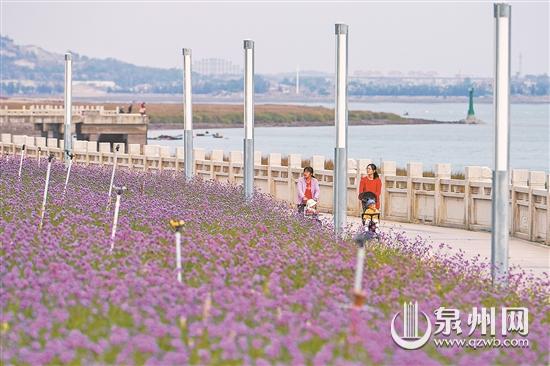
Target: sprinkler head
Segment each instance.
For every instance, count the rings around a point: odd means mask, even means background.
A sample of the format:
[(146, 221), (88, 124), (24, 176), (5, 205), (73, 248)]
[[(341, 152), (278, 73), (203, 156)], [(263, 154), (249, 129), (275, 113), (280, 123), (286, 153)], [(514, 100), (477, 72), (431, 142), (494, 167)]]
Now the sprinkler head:
[(118, 195), (122, 195), (123, 192), (127, 190), (127, 187), (125, 186), (118, 187), (114, 186), (113, 187), (115, 190), (117, 194)]
[(41, 152), (41, 147), (38, 147), (38, 151)]
[(176, 231), (181, 231), (181, 230), (185, 224), (186, 223), (182, 220), (170, 220), (169, 223), (172, 229), (173, 229)]
[(22, 146), (22, 150), (24, 151), (26, 146), (24, 143)]
[(363, 230), (359, 230), (355, 235), (353, 238), (354, 242), (356, 243), (358, 247), (364, 247), (366, 242), (368, 239), (368, 234), (367, 232)]
[(65, 150), (66, 153), (68, 157), (72, 160), (74, 156), (73, 154), (68, 151), (70, 150)]
[(48, 162), (52, 162), (54, 158), (54, 154), (52, 152), (48, 157)]

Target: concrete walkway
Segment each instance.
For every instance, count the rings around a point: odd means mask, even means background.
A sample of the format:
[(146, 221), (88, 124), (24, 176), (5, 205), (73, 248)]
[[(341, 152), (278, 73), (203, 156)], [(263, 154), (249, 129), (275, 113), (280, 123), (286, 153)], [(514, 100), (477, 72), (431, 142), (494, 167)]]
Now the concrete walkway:
[[(438, 250), (438, 244), (443, 243), (447, 244), (453, 248), (449, 251), (457, 251), (461, 249), (465, 252), (465, 257), (472, 258), (478, 255), (490, 262), (491, 252), (491, 233), (487, 232), (480, 232), (434, 226), (430, 225), (404, 223), (384, 220), (381, 220), (381, 227), (382, 231), (388, 231), (392, 229), (399, 232), (404, 232), (407, 237), (414, 239), (417, 235), (425, 239)], [(531, 270), (535, 275), (540, 276), (545, 272), (550, 275), (550, 247), (542, 244), (527, 241), (511, 237), (509, 241), (509, 266), (518, 265), (529, 273)], [(358, 227), (362, 224), (360, 218), (356, 217), (348, 217), (348, 223)], [(332, 220), (332, 215), (327, 214), (323, 214), (322, 217)]]

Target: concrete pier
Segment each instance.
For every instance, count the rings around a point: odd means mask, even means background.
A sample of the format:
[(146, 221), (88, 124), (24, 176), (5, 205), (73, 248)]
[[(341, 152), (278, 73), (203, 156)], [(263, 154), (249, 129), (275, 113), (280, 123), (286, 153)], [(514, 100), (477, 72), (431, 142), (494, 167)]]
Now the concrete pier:
[[(146, 144), (149, 119), (147, 115), (142, 115), (138, 113), (124, 114), (114, 110), (105, 110), (103, 106), (72, 106), (72, 134), (76, 134), (77, 140), (87, 140), (92, 141), (131, 144)], [(29, 108), (16, 109), (0, 108), (0, 130), (4, 133), (14, 133), (32, 135), (47, 138), (62, 139), (64, 134), (64, 110), (63, 106), (45, 105), (34, 105)]]

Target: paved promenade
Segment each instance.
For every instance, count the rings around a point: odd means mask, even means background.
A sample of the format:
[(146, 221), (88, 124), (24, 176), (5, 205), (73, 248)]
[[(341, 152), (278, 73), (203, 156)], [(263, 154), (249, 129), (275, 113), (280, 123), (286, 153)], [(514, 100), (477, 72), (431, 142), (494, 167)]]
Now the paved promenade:
[[(467, 257), (472, 258), (479, 254), (482, 258), (485, 257), (490, 261), (491, 253), (491, 233), (487, 232), (480, 232), (426, 225), (405, 223), (383, 220), (381, 221), (381, 228), (384, 232), (390, 229), (405, 232), (409, 238), (413, 238), (418, 235), (425, 239), (436, 248), (441, 243), (446, 243), (452, 247), (451, 251), (457, 251), (462, 249)], [(510, 237), (509, 242), (510, 246), (509, 253), (509, 262), (510, 266), (519, 265), (528, 272), (531, 270), (535, 275), (542, 275), (543, 272), (550, 274), (550, 247), (544, 245)], [(348, 223), (355, 225), (361, 225), (361, 220), (357, 217), (348, 217)], [(325, 214), (321, 216), (332, 219), (332, 215)]]

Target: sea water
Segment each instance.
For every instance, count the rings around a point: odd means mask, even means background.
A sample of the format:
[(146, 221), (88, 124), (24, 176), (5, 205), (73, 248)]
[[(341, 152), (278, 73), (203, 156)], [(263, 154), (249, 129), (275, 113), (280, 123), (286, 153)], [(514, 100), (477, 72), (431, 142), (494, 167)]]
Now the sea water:
[[(432, 169), (435, 163), (451, 163), (453, 172), (463, 170), (464, 166), (473, 165), (494, 167), (494, 133), (493, 106), (489, 104), (479, 104), (474, 106), (476, 117), (484, 122), (476, 125), (450, 124), (355, 126), (350, 126), (348, 133), (348, 158), (361, 159), (369, 159), (378, 164), (383, 160), (395, 161), (399, 167), (405, 167), (408, 162), (422, 162), (426, 170)], [(510, 168), (538, 170), (550, 172), (550, 104), (511, 104), (510, 157)], [(302, 154), (302, 158), (309, 158), (313, 155), (324, 155), (328, 160), (334, 157), (335, 129), (332, 125), (318, 127), (256, 127), (254, 131), (255, 139), (255, 149), (265, 155), (271, 152), (277, 152), (286, 155), (292, 153)], [(404, 116), (442, 121), (455, 121), (465, 118), (468, 106), (463, 103), (349, 103), (349, 110), (368, 110), (394, 113)], [(242, 150), (244, 128), (208, 129), (209, 136), (194, 137), (194, 147), (209, 150), (220, 149), (226, 152)], [(183, 130), (149, 130), (149, 137), (155, 137), (162, 134), (171, 135), (183, 134)], [(175, 151), (175, 146), (183, 146), (183, 140), (167, 141), (149, 141), (149, 144), (168, 145)], [(224, 138), (214, 138), (209, 135), (218, 132)], [(331, 108), (330, 104), (311, 103), (305, 105), (320, 105)], [(196, 133), (203, 133), (207, 130), (195, 130)]]

